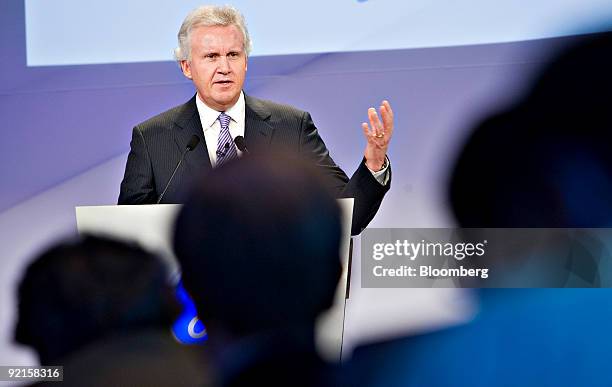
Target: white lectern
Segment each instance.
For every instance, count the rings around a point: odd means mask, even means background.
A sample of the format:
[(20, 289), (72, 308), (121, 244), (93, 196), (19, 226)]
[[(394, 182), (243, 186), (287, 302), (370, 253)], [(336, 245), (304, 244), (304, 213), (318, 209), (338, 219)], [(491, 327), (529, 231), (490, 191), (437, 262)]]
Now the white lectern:
[[(79, 233), (88, 233), (100, 235), (105, 235), (120, 239), (137, 242), (145, 248), (157, 253), (166, 260), (174, 277), (177, 278), (180, 271), (173, 254), (171, 245), (173, 225), (181, 205), (173, 204), (153, 205), (90, 206), (76, 207), (77, 226)], [(317, 344), (322, 356), (330, 360), (339, 360), (341, 355), (343, 333), (344, 327), (344, 317), (350, 250), (350, 235), (353, 206), (353, 199), (338, 199), (341, 210), (343, 229), (340, 254), (343, 270), (336, 294), (334, 306), (320, 318), (317, 328)]]

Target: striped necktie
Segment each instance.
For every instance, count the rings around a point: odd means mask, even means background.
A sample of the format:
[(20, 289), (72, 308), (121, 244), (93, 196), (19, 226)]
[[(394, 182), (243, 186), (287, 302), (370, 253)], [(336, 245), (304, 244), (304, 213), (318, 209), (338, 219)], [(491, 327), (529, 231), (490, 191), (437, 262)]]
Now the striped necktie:
[(221, 126), (221, 130), (219, 136), (217, 149), (216, 153), (217, 157), (217, 161), (216, 166), (218, 167), (237, 157), (238, 156), (235, 144), (233, 139), (229, 131), (229, 125), (231, 117), (227, 115), (222, 111), (218, 118)]

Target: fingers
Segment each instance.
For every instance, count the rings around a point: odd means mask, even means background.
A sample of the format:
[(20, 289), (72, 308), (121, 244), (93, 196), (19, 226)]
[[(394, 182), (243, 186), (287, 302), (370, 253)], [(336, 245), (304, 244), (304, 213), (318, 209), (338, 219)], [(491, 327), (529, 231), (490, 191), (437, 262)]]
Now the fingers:
[(381, 120), (375, 108), (369, 108), (368, 113), (369, 125), (365, 121), (361, 124), (364, 135), (368, 141), (364, 152), (364, 156), (366, 160), (366, 164), (370, 170), (377, 171), (382, 169), (393, 130), (393, 112), (388, 101), (384, 100), (379, 108)]
[(361, 124), (364, 135), (368, 140), (374, 140), (378, 143), (381, 141), (388, 142), (393, 131), (393, 126), (394, 115), (390, 104), (387, 100), (383, 100), (380, 106), (380, 118), (377, 113), (376, 109), (372, 107), (368, 109), (369, 126), (365, 121)]
[(368, 125), (368, 124), (364, 122), (361, 124), (363, 132), (366, 138), (368, 138), (372, 135)]
[(380, 111), (386, 134), (391, 135), (393, 131), (393, 112), (390, 105), (388, 101), (385, 100), (381, 106)]
[(384, 138), (384, 137), (381, 131), (378, 135), (375, 131), (370, 129), (370, 127), (367, 122), (363, 122), (361, 125), (364, 135), (368, 141), (369, 142), (380, 142), (378, 141)]
[(393, 112), (390, 104), (387, 100), (383, 100), (382, 104), (390, 115), (390, 118), (393, 119)]
[(374, 137), (375, 135), (378, 139), (384, 135), (384, 128), (381, 123), (378, 115), (375, 109), (373, 108), (369, 108), (368, 111), (368, 116), (372, 129)]

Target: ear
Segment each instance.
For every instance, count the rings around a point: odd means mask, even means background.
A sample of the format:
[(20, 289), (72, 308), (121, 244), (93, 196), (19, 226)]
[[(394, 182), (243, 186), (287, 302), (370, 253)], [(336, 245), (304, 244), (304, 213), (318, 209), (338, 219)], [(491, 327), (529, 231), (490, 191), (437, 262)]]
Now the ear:
[(186, 60), (181, 60), (180, 62), (180, 66), (183, 73), (185, 77), (189, 78), (187, 79), (192, 79), (191, 69), (190, 66), (190, 62)]

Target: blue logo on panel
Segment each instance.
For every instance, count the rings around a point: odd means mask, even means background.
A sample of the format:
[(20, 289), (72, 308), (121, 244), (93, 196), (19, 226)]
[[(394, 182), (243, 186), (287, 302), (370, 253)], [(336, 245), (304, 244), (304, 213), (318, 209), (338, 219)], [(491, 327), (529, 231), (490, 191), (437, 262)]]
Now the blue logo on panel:
[(179, 281), (176, 286), (176, 296), (179, 302), (182, 306), (182, 312), (172, 326), (172, 332), (177, 341), (184, 344), (199, 344), (205, 342), (208, 337), (204, 324), (198, 319), (195, 306), (193, 302), (185, 290), (182, 284), (182, 281)]

